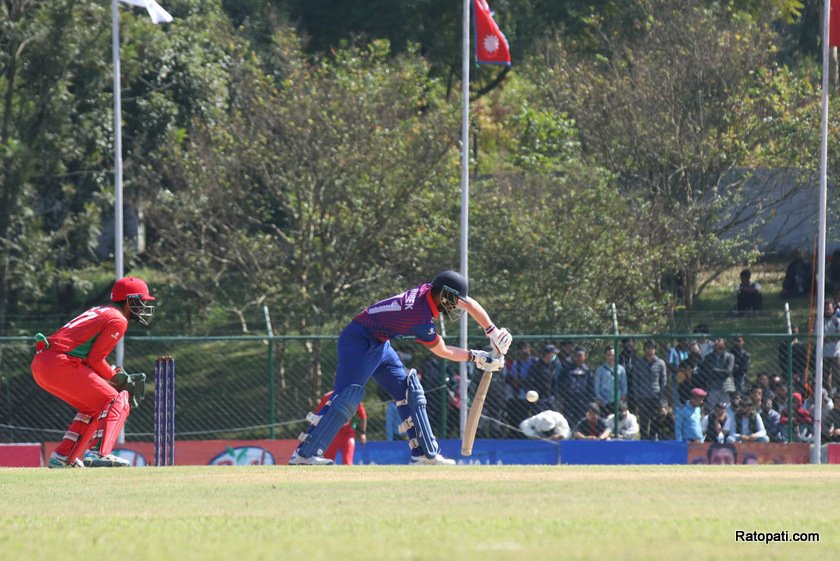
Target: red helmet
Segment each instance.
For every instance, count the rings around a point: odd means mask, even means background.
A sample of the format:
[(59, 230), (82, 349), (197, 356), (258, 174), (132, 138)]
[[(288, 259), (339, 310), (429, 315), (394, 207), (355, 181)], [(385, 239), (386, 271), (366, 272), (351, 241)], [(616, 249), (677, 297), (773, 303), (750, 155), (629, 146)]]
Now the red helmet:
[(135, 319), (144, 325), (148, 325), (154, 313), (155, 305), (148, 302), (154, 302), (155, 298), (149, 294), (149, 290), (147, 285), (143, 280), (136, 277), (125, 277), (116, 281), (112, 288), (111, 297), (112, 302), (121, 302), (128, 301), (132, 319)]

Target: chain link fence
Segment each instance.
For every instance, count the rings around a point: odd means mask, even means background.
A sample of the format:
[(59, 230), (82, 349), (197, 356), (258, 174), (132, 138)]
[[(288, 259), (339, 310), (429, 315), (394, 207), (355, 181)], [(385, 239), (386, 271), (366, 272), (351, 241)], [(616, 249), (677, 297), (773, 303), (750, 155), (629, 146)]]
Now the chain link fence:
[[(521, 423), (550, 409), (563, 415), (569, 427), (564, 437), (601, 434), (609, 426), (610, 438), (675, 439), (675, 415), (698, 386), (708, 393), (704, 406), (704, 435), (735, 438), (731, 426), (734, 419), (753, 430), (761, 423), (769, 441), (807, 441), (813, 437), (809, 409), (813, 406), (814, 340), (783, 334), (740, 334), (688, 335), (672, 334), (617, 336), (518, 336), (509, 353), (507, 367), (493, 376), (477, 438), (523, 438), (550, 435), (545, 431), (538, 434), (539, 423)], [(305, 428), (304, 417), (331, 386), (336, 363), (336, 337), (241, 336), (237, 337), (125, 337), (125, 368), (130, 372), (147, 372), (147, 401), (127, 419), (126, 440), (152, 441), (154, 358), (167, 355), (175, 357), (177, 380), (176, 429), (178, 439), (235, 439), (294, 438)], [(75, 411), (34, 384), (29, 367), (33, 354), (31, 338), (0, 338), (0, 442), (59, 441)], [(431, 424), (439, 438), (460, 438), (459, 364), (440, 360), (411, 340), (393, 342), (407, 367), (419, 370), (427, 396)], [(393, 401), (371, 380), (364, 402), (368, 415), (369, 440), (400, 439)], [(825, 369), (824, 387), (830, 396), (836, 391), (833, 365)], [(481, 375), (468, 365), (469, 401)], [(471, 341), (472, 348), (484, 346), (487, 339)], [(609, 348), (615, 349), (616, 362), (608, 361)], [(588, 413), (590, 403), (597, 403), (598, 414)], [(607, 416), (619, 409), (619, 419)], [(830, 399), (822, 411), (828, 416)], [(793, 394), (803, 399), (801, 408)]]

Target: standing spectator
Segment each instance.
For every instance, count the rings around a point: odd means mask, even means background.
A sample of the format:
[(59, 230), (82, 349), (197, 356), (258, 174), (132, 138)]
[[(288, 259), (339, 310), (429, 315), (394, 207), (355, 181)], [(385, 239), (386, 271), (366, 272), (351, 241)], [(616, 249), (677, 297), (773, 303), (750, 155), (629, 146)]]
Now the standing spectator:
[(727, 409), (727, 404), (724, 402), (719, 402), (708, 415), (704, 416), (701, 422), (701, 426), (704, 436), (704, 441), (722, 443), (726, 441), (728, 423), (729, 416)]
[(742, 396), (738, 409), (733, 417), (729, 419), (729, 423), (727, 441), (732, 442), (770, 442), (761, 417), (759, 413), (753, 409), (749, 396)]
[(707, 393), (700, 388), (696, 388), (691, 391), (691, 397), (684, 405), (677, 410), (675, 421), (675, 439), (679, 441), (696, 442), (703, 442), (703, 434), (701, 426), (702, 405)]
[[(804, 258), (804, 251), (798, 248), (795, 253), (792, 261), (788, 264), (782, 285), (781, 298), (795, 298), (807, 296), (810, 292), (810, 284), (811, 272), (809, 267)], [(834, 259), (832, 259), (832, 267), (834, 264)]]
[(600, 415), (600, 406), (595, 402), (590, 402), (587, 407), (585, 414), (576, 425), (573, 435), (574, 439), (597, 440), (605, 440), (610, 439), (611, 429)]
[(690, 352), (690, 345), (687, 337), (677, 338), (676, 344), (669, 350), (668, 357), (666, 364), (669, 374), (670, 399), (672, 404), (675, 408), (679, 408), (683, 402), (680, 398), (679, 393), (679, 388), (680, 380), (678, 380), (678, 374), (680, 365), (688, 359)]
[(662, 399), (651, 423), (650, 439), (662, 441), (669, 440), (674, 440), (675, 436), (675, 414), (667, 399)]
[(708, 338), (710, 331), (707, 325), (703, 324), (699, 324), (695, 327), (694, 332), (696, 335), (696, 342), (700, 348), (701, 355), (704, 359), (709, 353), (711, 353), (714, 347), (714, 343)]
[(634, 382), (632, 377), (636, 362), (640, 359), (635, 348), (635, 341), (632, 339), (622, 339), (621, 344), (621, 349), (619, 353), (618, 360), (619, 364), (624, 368), (627, 375), (628, 387), (628, 404), (631, 410), (638, 410), (634, 401), (634, 393), (633, 388)]
[(565, 401), (565, 408), (564, 412), (568, 418), (574, 419), (583, 417), (587, 404), (592, 399), (593, 391), (593, 377), (590, 368), (586, 363), (587, 353), (585, 347), (577, 346), (573, 353), (573, 365), (563, 373), (564, 384), (560, 386), (560, 393)]
[(627, 402), (622, 402), (619, 407), (619, 418), (618, 433), (615, 432), (615, 415), (611, 414), (607, 416), (606, 421), (607, 426), (613, 431), (614, 438), (624, 440), (638, 440), (640, 435), (638, 422), (636, 416), (629, 412)]
[(840, 442), (840, 393), (838, 393), (833, 396), (833, 407), (824, 418), (822, 422), (822, 438), (823, 442)]
[(508, 417), (513, 425), (528, 416), (529, 405), (525, 398), (527, 390), (527, 381), (531, 367), (537, 359), (532, 356), (532, 346), (526, 340), (519, 344), (515, 358), (508, 367), (508, 373), (506, 380), (508, 388), (507, 396), (508, 406), (507, 404)]
[(604, 352), (605, 359), (604, 363), (596, 369), (595, 376), (595, 396), (605, 412), (612, 414), (615, 402), (615, 379), (614, 372), (616, 368), (618, 369), (619, 393), (619, 398), (621, 402), (626, 402), (627, 392), (627, 377), (625, 369), (620, 364), (616, 365), (615, 356), (615, 349), (609, 345)]
[(840, 310), (836, 308), (834, 302), (826, 301), (824, 311), (824, 323), (823, 372), (827, 379), (831, 381), (836, 378), (840, 372), (840, 341), (837, 340), (840, 335)]
[(551, 391), (559, 366), (557, 359), (557, 347), (551, 344), (544, 344), (541, 350), (540, 358), (531, 365), (526, 381), (526, 389), (538, 392), (539, 398), (537, 402), (528, 404), (529, 417), (543, 410), (554, 409), (555, 398)]
[(681, 404), (690, 399), (690, 394), (691, 390), (698, 386), (701, 378), (698, 374), (699, 367), (702, 362), (702, 357), (699, 346), (695, 341), (689, 345), (689, 355), (680, 365), (677, 374), (676, 379), (678, 387), (678, 399), (677, 404)]
[(654, 341), (649, 340), (644, 343), (644, 357), (635, 362), (633, 375), (634, 381), (635, 398), (640, 426), (641, 439), (651, 439), (651, 424), (663, 398), (666, 381), (666, 369), (665, 362), (656, 355), (656, 346)]
[(777, 353), (779, 370), (781, 372), (787, 373), (789, 368), (788, 361), (789, 354), (792, 352), (792, 356), (791, 365), (795, 389), (798, 391), (804, 391), (804, 385), (806, 370), (814, 371), (815, 363), (815, 357), (812, 353), (809, 358), (808, 348), (804, 343), (800, 341), (798, 335), (800, 331), (799, 326), (794, 324), (791, 327), (792, 340), (784, 339), (779, 344)]
[(744, 348), (745, 342), (744, 337), (740, 335), (736, 335), (733, 339), (733, 343), (730, 349), (730, 351), (734, 358), (733, 378), (734, 384), (734, 391), (741, 392), (747, 391), (747, 380), (751, 359), (750, 353)]
[(561, 413), (551, 410), (546, 410), (524, 420), (519, 424), (519, 428), (526, 437), (536, 439), (565, 440), (571, 438), (571, 430), (566, 419)]
[(834, 299), (838, 298), (838, 290), (840, 290), (840, 249), (835, 249), (832, 253), (828, 260), (826, 279), (826, 293)]
[(733, 355), (726, 350), (726, 344), (723, 337), (717, 337), (714, 342), (714, 350), (704, 358), (700, 368), (703, 383), (702, 387), (708, 392), (708, 402), (712, 406), (723, 399), (725, 394), (735, 391), (733, 376), (734, 364), (735, 360)]
[(735, 311), (738, 313), (750, 313), (762, 310), (762, 300), (761, 287), (759, 283), (751, 281), (751, 270), (745, 269), (740, 272), (740, 283), (737, 289), (736, 300), (736, 307)]
[(785, 442), (780, 421), (780, 413), (773, 408), (773, 399), (769, 397), (762, 398), (761, 417), (770, 442)]
[(560, 341), (557, 356), (561, 369), (569, 369), (573, 367), (573, 355), (575, 346), (573, 342), (568, 340)]

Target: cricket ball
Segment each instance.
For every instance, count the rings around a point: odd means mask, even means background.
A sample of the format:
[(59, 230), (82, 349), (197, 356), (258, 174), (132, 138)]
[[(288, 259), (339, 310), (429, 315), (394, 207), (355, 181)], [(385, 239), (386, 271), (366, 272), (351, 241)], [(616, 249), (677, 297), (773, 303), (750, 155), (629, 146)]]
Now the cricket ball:
[(537, 402), (539, 398), (539, 393), (533, 390), (529, 390), (525, 395), (525, 397), (528, 402), (533, 403)]

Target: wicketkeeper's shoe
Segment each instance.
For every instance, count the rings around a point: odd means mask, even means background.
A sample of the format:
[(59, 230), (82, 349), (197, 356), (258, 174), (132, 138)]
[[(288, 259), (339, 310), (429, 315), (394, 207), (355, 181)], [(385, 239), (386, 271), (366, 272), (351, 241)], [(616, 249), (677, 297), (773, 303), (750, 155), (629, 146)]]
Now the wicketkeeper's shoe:
[(438, 454), (431, 458), (424, 455), (416, 456), (412, 456), (410, 462), (411, 465), (455, 465), (456, 463), (454, 459), (449, 459), (440, 454)]
[(85, 467), (130, 467), (131, 463), (127, 460), (119, 457), (112, 454), (104, 455), (92, 450), (88, 450), (85, 454), (83, 463)]
[(57, 455), (53, 453), (50, 458), (47, 466), (52, 469), (59, 468), (80, 468), (85, 467), (83, 463), (80, 459), (76, 458), (72, 463), (69, 463), (66, 458)]
[(303, 457), (299, 455), (297, 451), (295, 451), (289, 461), (289, 465), (333, 465), (333, 460), (319, 456)]

